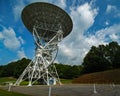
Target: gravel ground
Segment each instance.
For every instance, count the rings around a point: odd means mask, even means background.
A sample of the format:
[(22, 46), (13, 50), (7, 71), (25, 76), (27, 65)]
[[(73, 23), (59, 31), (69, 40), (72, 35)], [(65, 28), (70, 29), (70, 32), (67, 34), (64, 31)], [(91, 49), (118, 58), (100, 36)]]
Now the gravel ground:
[[(51, 96), (68, 96), (66, 95), (73, 96), (120, 96), (120, 85), (112, 85), (96, 84), (94, 87), (94, 84), (71, 84), (69, 85), (61, 85), (51, 86)], [(30, 87), (24, 86), (19, 86), (13, 87), (12, 85), (11, 90), (12, 91), (20, 93), (29, 94), (31, 96), (48, 96), (49, 88), (49, 86), (41, 85), (39, 86), (34, 86)], [(9, 88), (5, 86), (6, 87), (0, 87), (7, 90)]]

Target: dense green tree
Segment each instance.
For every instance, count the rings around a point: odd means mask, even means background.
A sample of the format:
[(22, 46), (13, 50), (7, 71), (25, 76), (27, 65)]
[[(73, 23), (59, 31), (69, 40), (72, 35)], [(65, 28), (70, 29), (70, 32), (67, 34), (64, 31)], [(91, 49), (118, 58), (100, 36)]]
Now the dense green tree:
[(80, 74), (81, 70), (81, 67), (79, 66), (74, 65), (74, 66), (67, 67), (69, 68), (67, 69), (65, 75), (66, 73), (66, 78), (69, 79), (77, 78)]
[(12, 62), (7, 65), (3, 66), (1, 73), (1, 76), (5, 77), (9, 76), (13, 76), (14, 70), (13, 70), (15, 66), (13, 65), (16, 63)]
[(60, 78), (70, 79), (78, 77), (80, 75), (82, 68), (79, 64), (79, 67), (78, 65), (70, 66), (72, 65), (59, 64), (55, 64), (56, 68)]
[[(18, 78), (22, 73), (31, 60), (24, 58), (15, 62), (12, 62), (4, 66), (0, 66), (0, 77), (7, 77), (12, 76)], [(62, 64), (55, 64), (57, 70), (60, 78), (70, 79), (78, 77), (80, 75), (81, 67), (81, 66), (74, 65), (74, 66)]]
[(113, 42), (109, 43), (109, 44), (105, 46), (106, 45), (99, 45), (98, 47), (92, 46), (90, 50), (86, 56), (85, 57), (82, 64), (83, 66), (83, 73), (88, 73), (102, 71), (109, 69), (116, 68), (120, 68), (120, 55), (119, 57), (120, 51), (120, 47), (117, 42)]
[(103, 44), (102, 46), (98, 46), (100, 47), (98, 48), (94, 46), (93, 46), (84, 59), (84, 61), (82, 65), (83, 65), (83, 69), (84, 73), (89, 73), (93, 72), (102, 71), (107, 69), (109, 62), (105, 59), (107, 58), (104, 58), (103, 52), (104, 48)]
[(29, 64), (30, 60), (25, 58), (22, 59), (15, 62), (12, 62), (4, 66), (0, 66), (0, 77), (6, 77), (11, 76), (16, 77), (20, 76), (20, 75), (28, 64)]
[(3, 67), (5, 66), (0, 66), (0, 76), (2, 76), (3, 71)]
[(120, 44), (119, 46), (117, 42), (112, 42), (108, 44), (110, 45), (106, 46), (108, 47), (108, 55), (107, 53), (108, 60), (111, 64), (112, 68), (120, 68)]
[(14, 68), (14, 72), (13, 76), (17, 78), (19, 77), (27, 66), (31, 60), (24, 58), (21, 60), (17, 61), (15, 67)]

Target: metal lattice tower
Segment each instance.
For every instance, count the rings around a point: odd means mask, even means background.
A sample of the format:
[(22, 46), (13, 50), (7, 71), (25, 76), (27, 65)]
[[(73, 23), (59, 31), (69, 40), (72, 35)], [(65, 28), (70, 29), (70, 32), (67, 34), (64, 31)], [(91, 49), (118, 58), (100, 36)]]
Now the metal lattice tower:
[(14, 85), (20, 85), (21, 82), (25, 80), (27, 80), (29, 81), (28, 86), (32, 86), (36, 81), (42, 82), (42, 84), (46, 84), (49, 85), (51, 79), (52, 80), (54, 81), (54, 84), (61, 84), (60, 81), (55, 65), (53, 63), (57, 55), (58, 51), (58, 43), (71, 32), (73, 24), (72, 25), (72, 21), (68, 14), (63, 10), (60, 8), (54, 5), (48, 3), (40, 2), (36, 2), (38, 3), (33, 3), (25, 7), (22, 12), (22, 19), (24, 24), (27, 28), (32, 34), (34, 38), (36, 48), (35, 51), (35, 56), (33, 59), (25, 69)]

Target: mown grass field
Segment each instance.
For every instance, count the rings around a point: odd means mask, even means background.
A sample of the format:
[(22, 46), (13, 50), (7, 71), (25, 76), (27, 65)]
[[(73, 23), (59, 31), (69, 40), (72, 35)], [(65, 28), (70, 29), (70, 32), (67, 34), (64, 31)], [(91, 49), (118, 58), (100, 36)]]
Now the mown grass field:
[[(10, 83), (15, 83), (17, 79), (16, 79), (12, 77), (1, 77), (0, 80), (0, 85), (6, 85)], [(71, 84), (72, 83), (72, 79), (60, 79), (61, 83), (64, 84)], [(21, 81), (21, 85), (27, 85), (29, 83), (27, 81), (23, 81), (22, 83)]]
[(72, 81), (74, 80), (70, 79), (60, 79), (62, 84), (72, 84)]
[(1, 77), (0, 80), (0, 85), (5, 85), (9, 83), (13, 83), (17, 80), (15, 78), (11, 77)]

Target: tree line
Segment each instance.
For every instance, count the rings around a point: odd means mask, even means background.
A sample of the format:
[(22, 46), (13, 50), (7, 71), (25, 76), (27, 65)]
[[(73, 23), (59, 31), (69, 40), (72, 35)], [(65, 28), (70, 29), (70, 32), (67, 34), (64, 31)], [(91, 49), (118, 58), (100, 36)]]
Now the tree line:
[[(6, 65), (2, 66), (0, 66), (0, 77), (10, 77), (11, 76), (17, 78), (21, 75), (24, 70), (30, 62), (32, 60), (24, 58), (15, 62), (12, 62)], [(80, 74), (81, 70), (81, 66), (73, 65), (72, 67), (71, 65), (59, 64), (55, 63), (56, 68), (60, 78), (68, 79), (72, 79), (78, 77)]]
[[(109, 44), (105, 45), (99, 45), (98, 47), (94, 46), (92, 46), (90, 50), (86, 55), (83, 60), (83, 63), (79, 65), (72, 65), (74, 66), (70, 65), (60, 64), (55, 63), (56, 68), (60, 78), (71, 79), (76, 78), (82, 74), (90, 73), (94, 72), (98, 72), (107, 70), (112, 69), (120, 68), (120, 45), (116, 42), (110, 42)], [(32, 60), (24, 58), (15, 62), (12, 62), (6, 65), (2, 66), (0, 66), (0, 77), (7, 77), (12, 76), (16, 78), (18, 78), (23, 71), (29, 63)]]

